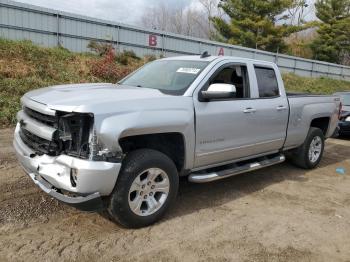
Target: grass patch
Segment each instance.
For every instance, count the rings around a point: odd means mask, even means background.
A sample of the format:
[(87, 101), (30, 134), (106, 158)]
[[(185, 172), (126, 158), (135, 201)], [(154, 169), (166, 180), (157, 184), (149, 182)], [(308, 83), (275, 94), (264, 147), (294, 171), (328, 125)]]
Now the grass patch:
[[(103, 56), (91, 54), (80, 54), (71, 52), (63, 48), (44, 48), (33, 44), (29, 41), (13, 41), (0, 38), (0, 127), (6, 127), (13, 126), (16, 121), (15, 117), (17, 112), (20, 108), (20, 97), (30, 90), (47, 86), (59, 84), (97, 82), (115, 82), (137, 68), (147, 62), (155, 59), (155, 57), (146, 57), (141, 59), (131, 52), (125, 52), (115, 55)], [(288, 91), (330, 94), (340, 90), (350, 90), (350, 82), (329, 79), (327, 78), (306, 78), (297, 76), (293, 74), (285, 74), (283, 77)]]
[(332, 94), (338, 91), (350, 91), (350, 82), (342, 80), (336, 80), (324, 77), (315, 78), (305, 77), (301, 77), (294, 74), (289, 73), (283, 75), (284, 84), (287, 91), (294, 92), (312, 93), (317, 94)]

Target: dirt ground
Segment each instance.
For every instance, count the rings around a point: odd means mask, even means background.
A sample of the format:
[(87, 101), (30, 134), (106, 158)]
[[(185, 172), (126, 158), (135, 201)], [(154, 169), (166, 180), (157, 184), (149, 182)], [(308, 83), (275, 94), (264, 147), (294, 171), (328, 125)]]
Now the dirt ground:
[[(287, 163), (209, 184), (191, 184), (184, 180), (180, 184), (180, 191), (176, 204), (163, 220), (153, 226), (137, 230), (124, 229), (98, 214), (81, 212), (61, 204), (42, 193), (23, 172), (16, 161), (12, 146), (12, 129), (0, 130), (0, 261), (151, 261), (328, 261), (350, 261), (350, 140), (328, 139), (324, 157), (319, 168), (309, 171), (298, 169)], [(340, 174), (335, 171), (340, 167), (346, 168), (345, 174)]]

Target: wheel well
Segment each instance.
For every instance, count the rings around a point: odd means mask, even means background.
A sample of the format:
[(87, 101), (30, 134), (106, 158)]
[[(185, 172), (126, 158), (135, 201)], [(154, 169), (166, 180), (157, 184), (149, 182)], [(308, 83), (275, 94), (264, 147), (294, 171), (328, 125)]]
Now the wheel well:
[(127, 153), (137, 149), (146, 148), (153, 149), (161, 152), (168, 156), (171, 160), (172, 159), (176, 166), (178, 171), (179, 172), (183, 171), (184, 166), (185, 148), (183, 135), (180, 133), (162, 133), (158, 134), (154, 134), (140, 135), (121, 138), (119, 141), (119, 143), (123, 151), (123, 153)]
[(316, 127), (321, 129), (324, 135), (326, 135), (329, 125), (330, 119), (329, 117), (328, 117), (321, 117), (323, 118), (319, 118), (313, 119), (310, 126), (312, 127)]

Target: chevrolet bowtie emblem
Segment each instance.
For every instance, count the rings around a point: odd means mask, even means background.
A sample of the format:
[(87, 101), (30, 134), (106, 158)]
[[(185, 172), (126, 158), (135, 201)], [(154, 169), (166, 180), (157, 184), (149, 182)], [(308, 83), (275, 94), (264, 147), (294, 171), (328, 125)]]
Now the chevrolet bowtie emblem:
[(23, 121), (25, 120), (20, 120), (20, 122), (19, 122), (21, 127), (23, 127), (27, 124)]

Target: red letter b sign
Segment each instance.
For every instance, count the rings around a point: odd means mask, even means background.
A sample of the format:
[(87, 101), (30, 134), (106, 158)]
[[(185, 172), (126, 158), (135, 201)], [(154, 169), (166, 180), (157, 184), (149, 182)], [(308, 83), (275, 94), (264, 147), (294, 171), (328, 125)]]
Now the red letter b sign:
[(153, 47), (157, 46), (157, 36), (155, 35), (149, 35), (149, 46)]

